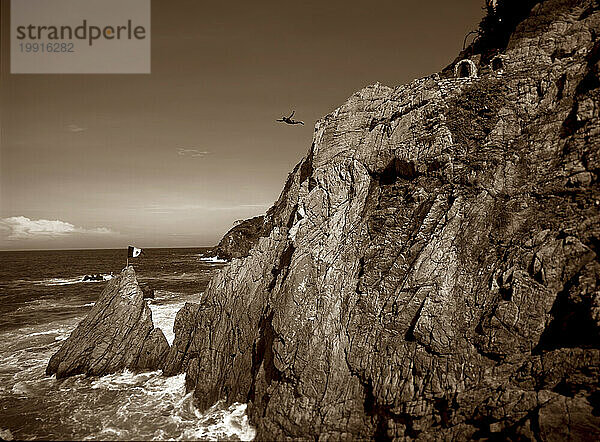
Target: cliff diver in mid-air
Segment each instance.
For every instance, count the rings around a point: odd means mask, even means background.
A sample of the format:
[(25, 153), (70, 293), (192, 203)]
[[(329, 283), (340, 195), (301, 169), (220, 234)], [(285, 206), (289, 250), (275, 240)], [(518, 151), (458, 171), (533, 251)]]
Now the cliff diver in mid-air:
[(293, 120), (292, 118), (295, 113), (295, 111), (293, 111), (288, 118), (284, 116), (280, 119), (276, 120), (278, 122), (283, 122), (287, 124), (293, 125), (300, 124), (304, 125), (304, 122), (297, 120)]

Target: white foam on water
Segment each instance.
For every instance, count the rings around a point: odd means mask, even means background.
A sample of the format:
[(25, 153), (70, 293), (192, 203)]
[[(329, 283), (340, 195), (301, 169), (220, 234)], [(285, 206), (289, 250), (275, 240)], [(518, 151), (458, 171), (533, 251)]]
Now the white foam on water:
[(216, 256), (212, 256), (214, 257), (201, 257), (199, 260), (203, 262), (212, 263), (226, 263), (229, 261), (222, 259), (220, 259)]
[(20, 348), (18, 347), (24, 345), (20, 342), (9, 344), (6, 351), (0, 351), (0, 403), (6, 395), (16, 397), (35, 397), (41, 386), (48, 384), (49, 378), (44, 375), (45, 368), (49, 359), (56, 347), (51, 335), (45, 335), (41, 334), (34, 337), (31, 347)]
[(25, 382), (18, 382), (12, 386), (12, 394), (20, 396), (27, 396), (30, 392), (29, 388)]
[[(91, 381), (91, 388), (96, 391), (112, 392), (122, 398), (119, 402), (118, 408), (103, 409), (86, 406), (74, 413), (75, 418), (84, 422), (90, 420), (89, 413), (101, 417), (102, 428), (85, 438), (91, 440), (116, 439), (126, 440), (136, 438), (159, 440), (178, 440), (203, 439), (220, 440), (224, 439), (251, 440), (255, 437), (255, 430), (250, 426), (246, 413), (246, 404), (234, 404), (226, 409), (221, 401), (202, 414), (194, 405), (193, 393), (185, 393), (185, 374), (169, 377), (163, 376), (161, 371), (134, 373), (126, 370), (122, 372), (97, 378)], [(81, 378), (74, 382), (82, 383), (90, 382), (88, 378)]]
[(102, 437), (106, 436), (106, 440), (111, 440), (115, 439), (115, 436), (120, 437), (124, 435), (124, 431), (114, 428), (110, 427), (106, 427), (100, 432), (98, 436), (102, 436)]
[[(237, 403), (226, 408), (221, 401), (202, 414), (194, 405), (193, 393), (185, 393), (185, 374), (169, 377), (163, 376), (161, 371), (134, 373), (128, 370), (117, 373), (104, 376), (91, 380), (91, 390), (119, 393), (127, 391), (126, 397), (121, 400), (118, 409), (111, 411), (111, 417), (99, 432), (91, 435), (85, 439), (129, 439), (143, 435), (155, 440), (180, 440), (201, 439), (220, 440), (224, 439), (247, 440), (254, 439), (256, 432), (249, 422), (246, 412), (246, 404)], [(162, 330), (171, 346), (174, 339), (173, 326), (176, 314), (186, 302), (159, 304), (150, 304), (154, 325)], [(100, 412), (86, 408), (81, 411), (81, 419), (85, 422), (87, 413)], [(160, 295), (155, 301), (161, 302)], [(87, 382), (83, 377), (79, 382)], [(151, 430), (151, 436), (146, 432)]]
[(92, 381), (91, 388), (96, 389), (102, 388), (110, 390), (119, 390), (126, 386), (142, 385), (149, 379), (154, 376), (160, 375), (162, 372), (158, 371), (150, 372), (134, 373), (126, 369), (123, 371), (118, 373), (107, 375), (97, 378)]
[[(184, 301), (180, 293), (160, 290), (156, 290), (156, 299), (148, 299), (148, 304), (151, 310), (153, 323), (156, 328), (160, 328), (168, 341), (169, 345), (172, 345), (175, 337), (173, 329), (176, 315), (179, 310), (184, 306), (186, 302), (199, 302), (203, 294), (202, 292), (192, 295), (186, 296)], [(172, 301), (177, 298), (177, 302)]]
[(246, 415), (247, 404), (235, 403), (225, 409), (222, 402), (218, 402), (205, 413), (201, 413), (195, 408), (195, 414), (198, 420), (195, 425), (190, 428), (185, 429), (178, 440), (191, 440), (206, 439), (211, 440), (234, 439), (245, 441), (249, 441), (254, 439), (256, 435), (256, 430), (249, 423), (247, 413)]
[[(66, 339), (76, 325), (78, 318), (73, 318), (66, 320), (53, 321), (49, 323), (22, 327), (21, 329), (8, 331), (0, 334), (0, 341), (4, 344), (0, 349), (0, 385), (12, 389), (18, 382), (35, 380), (44, 377), (44, 370), (49, 358), (57, 349), (56, 340)], [(12, 379), (5, 377), (10, 375)]]
[[(14, 436), (10, 431), (19, 431), (17, 438), (36, 439), (58, 434), (72, 439), (113, 440), (151, 440), (228, 439), (252, 440), (256, 433), (248, 421), (245, 404), (235, 404), (229, 407), (217, 403), (203, 414), (195, 407), (193, 393), (185, 393), (185, 374), (169, 377), (163, 376), (161, 371), (134, 373), (128, 370), (101, 377), (88, 377), (81, 375), (59, 380), (44, 374), (48, 361), (80, 321), (81, 316), (38, 325), (25, 325), (21, 328), (0, 333), (0, 341), (7, 343), (0, 351), (0, 400), (18, 401), (32, 405), (44, 418), (37, 427), (25, 430), (14, 428), (0, 429), (0, 438), (8, 440)], [(177, 293), (157, 290), (151, 309), (155, 326), (162, 329), (170, 344), (174, 340), (173, 326), (176, 314), (186, 301), (198, 301), (203, 294), (184, 296)], [(36, 309), (59, 301), (49, 299), (31, 302), (28, 307)], [(55, 279), (45, 281), (52, 284), (75, 283), (81, 282)], [(78, 307), (91, 307), (94, 303), (87, 303)]]
[(161, 304), (149, 303), (149, 306), (152, 312), (152, 319), (155, 327), (161, 329), (169, 344), (172, 345), (175, 337), (173, 329), (176, 315), (179, 310), (184, 306), (185, 302), (177, 302), (179, 303)]
[(75, 284), (82, 282), (80, 277), (77, 277), (73, 278), (51, 278), (35, 282), (39, 285), (50, 286), (53, 286)]
[(56, 328), (58, 329), (52, 329), (38, 332), (30, 333), (29, 336), (35, 336), (51, 334), (58, 334), (64, 331), (64, 329), (60, 328)]

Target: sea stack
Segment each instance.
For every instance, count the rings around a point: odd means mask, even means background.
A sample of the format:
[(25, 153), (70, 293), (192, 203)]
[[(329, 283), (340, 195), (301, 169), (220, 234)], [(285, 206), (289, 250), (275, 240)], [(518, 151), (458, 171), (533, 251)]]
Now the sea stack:
[(151, 370), (160, 369), (169, 350), (169, 345), (162, 331), (154, 328), (151, 311), (143, 297), (143, 293), (138, 284), (133, 267), (129, 266), (124, 269), (121, 274), (109, 281), (101, 296), (88, 315), (63, 344), (58, 352), (52, 356), (46, 370), (47, 374), (55, 374), (59, 378), (80, 374), (93, 375), (105, 375), (127, 368), (133, 370)]
[(600, 370), (600, 187), (600, 13), (596, 2), (563, 0), (533, 1), (495, 1), (476, 41), (448, 69), (395, 88), (374, 84), (352, 95), (347, 102), (317, 122), (309, 152), (290, 175), (278, 201), (267, 214), (247, 256), (234, 260), (214, 277), (204, 295), (201, 308), (185, 308), (169, 358), (169, 371), (184, 371), (200, 405), (208, 407), (218, 400), (246, 402), (259, 439), (323, 439), (466, 440), (473, 439), (598, 440), (600, 433), (598, 374)]

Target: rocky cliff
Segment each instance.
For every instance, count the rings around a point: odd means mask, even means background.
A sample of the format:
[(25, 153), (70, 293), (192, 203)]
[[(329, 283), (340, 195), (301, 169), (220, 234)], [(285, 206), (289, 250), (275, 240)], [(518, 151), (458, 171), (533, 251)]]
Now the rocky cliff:
[(239, 222), (227, 232), (216, 247), (215, 252), (219, 258), (229, 260), (233, 258), (240, 258), (248, 256), (250, 249), (254, 246), (258, 239), (264, 233), (264, 216), (258, 216), (253, 218)]
[(276, 437), (461, 439), (494, 437), (536, 439), (596, 439), (600, 437), (600, 306), (598, 249), (600, 242), (600, 117), (600, 11), (593, 1), (547, 0), (532, 7), (493, 55), (474, 52), (447, 71), (394, 88), (377, 85), (366, 87), (316, 124), (311, 150), (290, 175), (281, 196), (264, 220), (265, 228), (246, 258), (235, 259), (212, 280), (201, 305), (188, 304), (177, 316), (175, 341), (166, 365), (166, 373), (187, 372), (187, 384), (204, 407), (219, 399), (247, 402), (259, 439)]
[[(507, 438), (544, 440), (600, 438), (600, 290), (600, 211), (600, 116), (600, 11), (594, 1), (550, 0), (529, 3), (522, 17), (514, 18), (505, 38), (484, 36), (468, 51), (450, 69), (396, 88), (373, 84), (350, 97), (346, 103), (317, 122), (310, 151), (290, 175), (281, 196), (264, 220), (264, 229), (246, 258), (235, 259), (212, 280), (201, 305), (188, 304), (177, 316), (175, 341), (166, 365), (166, 373), (187, 372), (187, 384), (204, 407), (218, 400), (249, 402), (249, 412), (260, 438), (334, 438), (381, 437), (427, 439)], [(509, 17), (512, 2), (495, 2)]]
[(169, 345), (162, 331), (153, 325), (151, 311), (138, 284), (133, 267), (129, 266), (123, 270), (121, 274), (109, 281), (93, 308), (63, 344), (57, 353), (52, 356), (46, 370), (47, 374), (55, 374), (59, 378), (78, 374), (95, 375), (105, 375), (127, 368), (133, 370), (155, 370), (161, 368), (169, 351)]
[(365, 438), (444, 439), (495, 438), (552, 440), (600, 438), (600, 259), (600, 147), (600, 9), (595, 1), (549, 0), (542, 2), (493, 1), (480, 38), (449, 69), (400, 87), (370, 86), (353, 95), (343, 105), (316, 123), (312, 147), (289, 177), (277, 202), (262, 220), (237, 229), (244, 243), (230, 264), (213, 277), (201, 304), (188, 304), (177, 314), (173, 348), (154, 326), (131, 267), (111, 281), (94, 308), (49, 363), (48, 372), (63, 376), (80, 373), (103, 374), (122, 369), (164, 368), (165, 375), (186, 371), (186, 384), (203, 407), (220, 400), (247, 402), (259, 438)]

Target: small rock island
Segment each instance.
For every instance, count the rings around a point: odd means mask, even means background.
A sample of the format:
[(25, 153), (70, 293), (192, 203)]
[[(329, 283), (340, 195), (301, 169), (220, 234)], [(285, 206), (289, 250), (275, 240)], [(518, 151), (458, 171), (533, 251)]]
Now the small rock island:
[(98, 376), (113, 373), (126, 368), (132, 370), (154, 370), (161, 369), (170, 347), (162, 331), (153, 325), (151, 311), (138, 284), (133, 266), (124, 268), (121, 274), (110, 280), (88, 315), (77, 327), (49, 362), (46, 374), (55, 374), (59, 378), (81, 374)]

